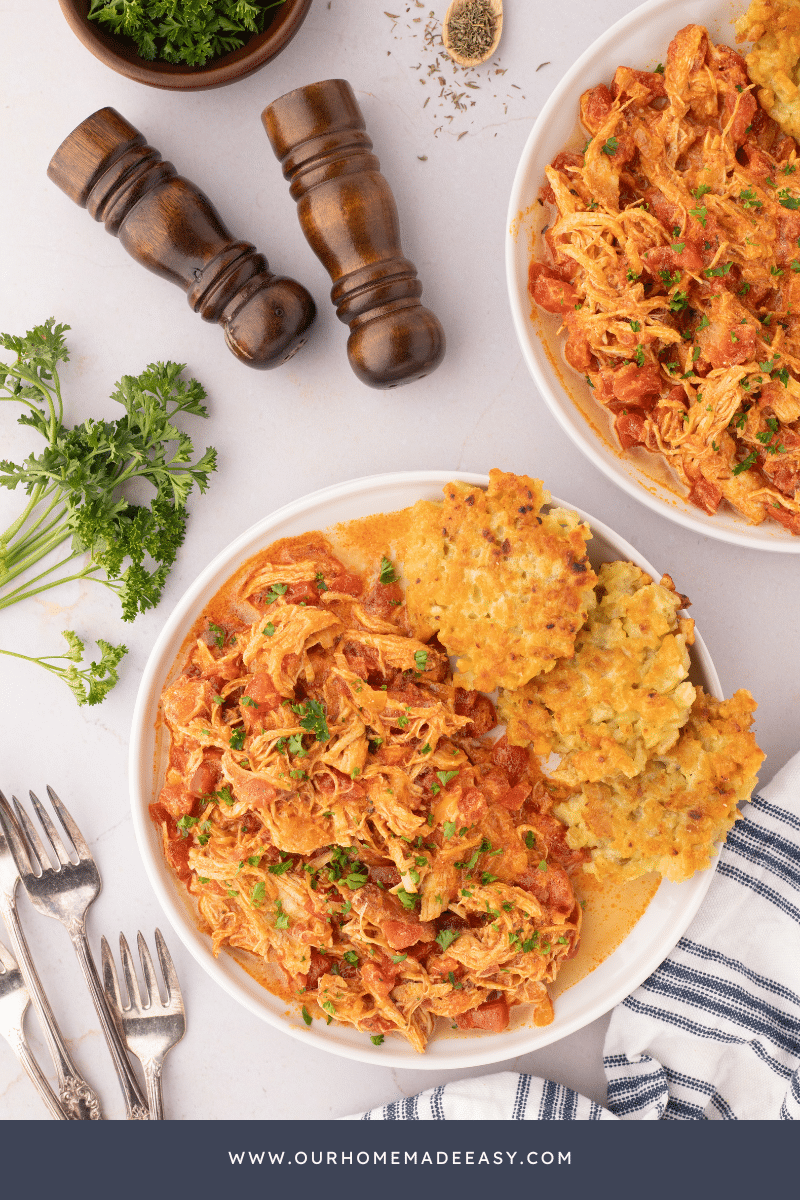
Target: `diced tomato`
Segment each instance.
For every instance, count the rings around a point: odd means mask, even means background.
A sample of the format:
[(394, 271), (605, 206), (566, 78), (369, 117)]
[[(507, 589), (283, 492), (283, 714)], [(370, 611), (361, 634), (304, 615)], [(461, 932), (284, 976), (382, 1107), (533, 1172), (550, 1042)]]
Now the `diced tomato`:
[(384, 888), (391, 888), (397, 885), (401, 882), (401, 876), (394, 865), (387, 863), (369, 865), (368, 870), (370, 880), (377, 884), (382, 884)]
[(534, 302), (546, 311), (554, 313), (561, 313), (574, 310), (575, 306), (579, 301), (579, 295), (575, 287), (557, 276), (553, 270), (538, 262), (531, 262), (529, 270), (529, 290)]
[(605, 84), (601, 84), (583, 93), (580, 99), (580, 112), (581, 122), (592, 136), (596, 133), (610, 115), (613, 105), (612, 93)]
[(181, 786), (165, 785), (159, 795), (159, 803), (163, 810), (175, 819), (191, 813), (195, 803), (196, 796), (191, 793)]
[[(669, 245), (655, 247), (645, 253), (644, 260), (647, 270), (654, 279), (660, 279), (660, 272), (665, 271), (673, 273), (677, 270), (690, 272), (696, 275), (703, 270), (702, 242), (684, 234), (674, 235), (670, 230), (670, 235), (676, 239)], [(682, 250), (675, 250), (672, 246), (683, 246)]]
[(621, 447), (625, 450), (644, 443), (645, 415), (641, 412), (633, 410), (626, 413), (622, 413), (616, 417), (614, 424), (615, 431)]
[(505, 997), (485, 1002), (476, 1008), (455, 1016), (454, 1021), (459, 1029), (481, 1029), (493, 1032), (501, 1032), (507, 1028), (509, 1020), (509, 1010)]
[(407, 921), (387, 920), (384, 925), (386, 940), (390, 947), (395, 950), (403, 950), (421, 941), (429, 942), (435, 939), (433, 928), (430, 924), (413, 921)]
[(466, 690), (457, 686), (454, 706), (456, 714), (470, 717), (469, 724), (464, 727), (465, 736), (473, 738), (479, 737), (493, 729), (497, 723), (496, 711), (492, 702), (485, 694), (472, 690)]
[(307, 990), (312, 990), (316, 988), (320, 978), (330, 970), (331, 962), (326, 955), (322, 954), (315, 948), (311, 948), (310, 953), (310, 963), (309, 968), (305, 975), (305, 986)]
[(509, 745), (505, 734), (495, 744), (492, 750), (491, 761), (506, 772), (510, 785), (514, 786), (526, 770), (529, 760), (527, 747)]
[(635, 363), (629, 363), (615, 369), (609, 376), (614, 397), (623, 404), (650, 409), (662, 390), (662, 380), (659, 365), (652, 363), (646, 363), (640, 367)]
[(220, 763), (221, 753), (218, 751), (205, 753), (203, 760), (190, 779), (188, 789), (193, 797), (206, 796), (217, 790), (221, 774), (221, 768)]
[(692, 504), (709, 514), (715, 513), (722, 499), (722, 492), (716, 484), (701, 476), (692, 486), (688, 498)]

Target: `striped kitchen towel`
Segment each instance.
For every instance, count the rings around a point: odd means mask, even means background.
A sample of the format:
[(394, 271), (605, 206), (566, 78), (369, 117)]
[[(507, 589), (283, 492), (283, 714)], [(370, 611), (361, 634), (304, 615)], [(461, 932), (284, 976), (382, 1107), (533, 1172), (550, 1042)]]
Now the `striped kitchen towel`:
[(714, 880), (698, 915), (669, 957), (638, 989), (614, 1010), (603, 1050), (609, 1097), (605, 1108), (556, 1083), (512, 1071), (449, 1083), (360, 1115), (361, 1119), (657, 1120), (734, 1119), (787, 1120), (800, 1119), (800, 753), (747, 806), (723, 847)]

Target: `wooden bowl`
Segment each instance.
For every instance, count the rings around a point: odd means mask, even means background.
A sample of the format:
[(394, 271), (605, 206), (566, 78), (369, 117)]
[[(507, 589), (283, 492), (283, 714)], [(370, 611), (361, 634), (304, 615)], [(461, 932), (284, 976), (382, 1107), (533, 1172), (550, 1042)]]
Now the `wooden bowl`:
[(307, 15), (312, 0), (286, 0), (274, 10), (270, 20), (261, 33), (255, 34), (239, 49), (211, 60), (204, 67), (190, 67), (157, 60), (149, 61), (140, 57), (131, 38), (109, 34), (98, 22), (88, 20), (89, 0), (59, 0), (60, 7), (72, 30), (91, 53), (108, 67), (129, 78), (146, 85), (169, 90), (205, 90), (226, 85), (244, 78), (257, 70), (283, 50), (295, 35)]

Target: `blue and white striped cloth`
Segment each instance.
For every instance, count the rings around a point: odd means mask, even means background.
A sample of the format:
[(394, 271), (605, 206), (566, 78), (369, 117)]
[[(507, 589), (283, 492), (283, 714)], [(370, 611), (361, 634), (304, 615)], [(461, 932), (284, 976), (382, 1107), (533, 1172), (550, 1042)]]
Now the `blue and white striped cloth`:
[(514, 1071), (449, 1083), (360, 1115), (369, 1120), (509, 1119), (514, 1120), (591, 1120), (800, 1119), (800, 753), (747, 806), (723, 848), (713, 883), (698, 915), (672, 953), (638, 989), (614, 1010), (603, 1050), (609, 1092), (605, 1108), (559, 1084)]

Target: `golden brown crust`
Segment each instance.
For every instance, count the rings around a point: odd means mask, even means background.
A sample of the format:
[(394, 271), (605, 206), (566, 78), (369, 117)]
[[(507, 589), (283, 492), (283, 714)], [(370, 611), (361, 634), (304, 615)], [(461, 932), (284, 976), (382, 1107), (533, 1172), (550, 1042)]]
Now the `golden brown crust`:
[(458, 482), (447, 484), (443, 506), (421, 501), (415, 508), (414, 525), (402, 552), (406, 580), (409, 615), (413, 626), (426, 633), (435, 631), (448, 653), (457, 657), (457, 683), (489, 693), (499, 686), (517, 688), (538, 674), (552, 669), (557, 659), (571, 656), (579, 629), (593, 600), (594, 574), (584, 551), (590, 532), (573, 511), (547, 508), (550, 498), (540, 481), (492, 470), (488, 490)]

